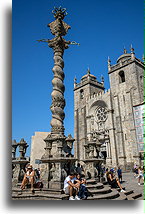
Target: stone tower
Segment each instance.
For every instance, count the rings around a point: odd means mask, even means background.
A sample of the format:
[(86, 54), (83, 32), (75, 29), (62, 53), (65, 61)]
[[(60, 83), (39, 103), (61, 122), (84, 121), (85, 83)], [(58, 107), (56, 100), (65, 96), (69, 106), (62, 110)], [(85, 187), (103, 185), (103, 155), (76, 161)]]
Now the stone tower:
[(110, 83), (110, 94), (112, 102), (112, 105), (114, 112), (113, 116), (115, 132), (115, 138), (117, 153), (117, 164), (123, 166), (127, 166), (127, 167), (131, 166), (135, 162), (139, 165), (139, 154), (136, 141), (136, 133), (134, 119), (133, 106), (139, 105), (143, 103), (143, 69), (144, 67), (143, 62), (135, 57), (134, 49), (131, 46), (131, 53), (127, 53), (126, 49), (124, 49), (124, 54), (119, 57), (116, 64), (111, 66), (111, 62), (108, 58), (108, 71)]
[(75, 125), (75, 129), (74, 134), (75, 142), (74, 146), (75, 156), (78, 160), (79, 161), (83, 161), (85, 158), (84, 146), (85, 144), (88, 140), (88, 136), (87, 119), (88, 112), (87, 103), (91, 96), (92, 96), (97, 93), (103, 93), (104, 91), (104, 82), (102, 78), (102, 82), (97, 81), (96, 77), (94, 75), (90, 74), (90, 70), (88, 68), (87, 72), (88, 73), (81, 78), (81, 82), (77, 84), (76, 82), (76, 78), (74, 81), (74, 109)]

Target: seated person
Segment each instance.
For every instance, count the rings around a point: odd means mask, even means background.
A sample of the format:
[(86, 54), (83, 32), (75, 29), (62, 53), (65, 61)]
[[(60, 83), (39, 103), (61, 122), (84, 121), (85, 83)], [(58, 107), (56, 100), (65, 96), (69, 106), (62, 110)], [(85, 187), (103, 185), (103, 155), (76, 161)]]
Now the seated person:
[(35, 173), (32, 167), (32, 165), (28, 165), (27, 170), (26, 168), (26, 173), (25, 173), (21, 186), (22, 191), (24, 188), (25, 190), (25, 186), (30, 183), (31, 185), (31, 190), (34, 194), (34, 187), (33, 187), (35, 180), (34, 175), (35, 177)]
[(122, 187), (118, 179), (118, 178), (115, 177), (114, 170), (111, 170), (106, 173), (108, 183), (110, 184), (112, 188), (117, 188), (118, 186), (121, 190), (121, 192), (125, 192)]
[(80, 176), (80, 174), (77, 174), (76, 179), (77, 179), (76, 182), (80, 183), (79, 193), (78, 194), (79, 198), (83, 199), (87, 199), (88, 195), (88, 192), (86, 186), (86, 178), (85, 180), (84, 175)]
[[(66, 177), (64, 181), (64, 189), (63, 189), (65, 193), (66, 194), (70, 196), (69, 199), (70, 200), (80, 200), (79, 196), (78, 198), (78, 194), (79, 186), (80, 186), (79, 182), (76, 182), (74, 185), (74, 181), (76, 180), (75, 174), (76, 173), (72, 172), (69, 174), (70, 175)], [(75, 198), (72, 196), (75, 195)]]

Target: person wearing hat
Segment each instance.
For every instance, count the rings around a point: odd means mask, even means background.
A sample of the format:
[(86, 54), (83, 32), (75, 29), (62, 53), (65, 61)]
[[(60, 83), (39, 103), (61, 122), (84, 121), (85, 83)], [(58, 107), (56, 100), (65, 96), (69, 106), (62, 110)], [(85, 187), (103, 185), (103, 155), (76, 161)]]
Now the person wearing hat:
[(31, 190), (34, 194), (34, 189), (33, 184), (34, 186), (35, 178), (34, 180), (35, 173), (32, 167), (32, 165), (28, 165), (27, 169), (22, 182), (21, 187), (22, 190), (25, 189), (26, 184), (29, 184), (30, 182), (31, 186)]

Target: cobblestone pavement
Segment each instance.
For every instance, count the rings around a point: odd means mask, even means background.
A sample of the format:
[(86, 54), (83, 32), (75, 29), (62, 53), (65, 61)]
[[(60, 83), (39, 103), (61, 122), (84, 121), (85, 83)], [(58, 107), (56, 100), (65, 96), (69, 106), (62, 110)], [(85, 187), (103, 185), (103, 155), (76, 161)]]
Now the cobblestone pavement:
[(126, 189), (133, 190), (134, 190), (135, 193), (142, 193), (142, 201), (144, 197), (143, 198), (144, 194), (144, 185), (143, 180), (141, 180), (141, 184), (139, 187), (138, 182), (138, 178), (137, 180), (134, 176), (134, 173), (132, 172), (124, 172), (123, 175), (123, 181), (122, 186), (126, 188)]

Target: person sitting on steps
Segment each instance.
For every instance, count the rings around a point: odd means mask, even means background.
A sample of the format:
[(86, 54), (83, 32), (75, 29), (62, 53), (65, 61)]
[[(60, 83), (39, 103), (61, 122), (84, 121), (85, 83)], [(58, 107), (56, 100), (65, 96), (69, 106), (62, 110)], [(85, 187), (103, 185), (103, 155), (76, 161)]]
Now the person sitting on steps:
[(80, 186), (78, 195), (80, 199), (87, 199), (88, 195), (88, 192), (86, 186), (86, 180), (83, 174), (81, 177), (80, 174), (77, 174), (76, 179), (78, 180), (74, 181), (80, 183)]
[(127, 192), (124, 190), (123, 189), (118, 179), (118, 178), (115, 177), (114, 170), (111, 170), (106, 173), (108, 183), (111, 185), (111, 188), (115, 188), (119, 187), (121, 190), (121, 192)]
[[(75, 185), (74, 182), (76, 179), (75, 174), (74, 172), (70, 172), (69, 176), (66, 177), (64, 181), (64, 189), (63, 189), (65, 193), (65, 194), (69, 195), (69, 200), (80, 200), (79, 196), (78, 198), (78, 194), (79, 186), (80, 186), (79, 182), (75, 182), (77, 183)], [(72, 196), (75, 195), (75, 198)]]
[(21, 190), (25, 189), (25, 186), (30, 183), (31, 185), (31, 190), (33, 194), (34, 192), (34, 186), (35, 180), (34, 175), (35, 177), (35, 172), (32, 167), (32, 165), (28, 165), (27, 170), (24, 176), (21, 186)]

